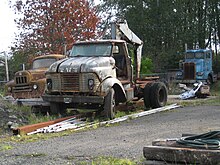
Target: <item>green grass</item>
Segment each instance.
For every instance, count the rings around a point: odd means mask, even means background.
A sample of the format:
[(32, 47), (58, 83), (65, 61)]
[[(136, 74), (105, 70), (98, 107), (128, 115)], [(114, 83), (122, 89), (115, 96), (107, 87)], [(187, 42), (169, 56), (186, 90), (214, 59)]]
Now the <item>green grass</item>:
[(28, 124), (34, 124), (48, 121), (52, 120), (57, 119), (57, 116), (53, 116), (47, 115), (49, 116), (45, 115), (40, 115), (42, 114), (37, 115), (33, 113), (30, 113), (27, 118), (28, 118)]
[(220, 96), (220, 80), (218, 80), (218, 81), (211, 85), (210, 89), (211, 87), (211, 90), (210, 91), (212, 96)]
[(3, 151), (13, 149), (13, 147), (9, 145), (3, 144), (5, 145), (0, 145), (0, 151)]
[(108, 157), (100, 156), (102, 157), (98, 157), (93, 159), (88, 162), (89, 161), (81, 161), (76, 164), (83, 165), (89, 165), (87, 164), (96, 165), (136, 165), (141, 163), (137, 161), (124, 158), (120, 158)]

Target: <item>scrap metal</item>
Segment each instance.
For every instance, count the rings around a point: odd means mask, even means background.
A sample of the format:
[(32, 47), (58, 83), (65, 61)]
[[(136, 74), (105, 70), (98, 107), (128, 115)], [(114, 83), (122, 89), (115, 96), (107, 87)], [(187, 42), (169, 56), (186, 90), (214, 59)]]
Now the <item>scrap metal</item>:
[(132, 119), (148, 115), (160, 112), (169, 110), (180, 107), (180, 106), (176, 104), (172, 104), (164, 107), (154, 109), (147, 111), (137, 113), (113, 119), (113, 120), (98, 122), (100, 123), (90, 122), (91, 123), (86, 122), (85, 118), (79, 118), (73, 117), (63, 121), (50, 125), (44, 126), (46, 127), (39, 128), (31, 132), (27, 133), (27, 135), (30, 135), (38, 133), (50, 133), (63, 131), (69, 129), (74, 129), (75, 131), (87, 128), (91, 128), (97, 125), (101, 126), (111, 124), (117, 123), (125, 121), (129, 119)]

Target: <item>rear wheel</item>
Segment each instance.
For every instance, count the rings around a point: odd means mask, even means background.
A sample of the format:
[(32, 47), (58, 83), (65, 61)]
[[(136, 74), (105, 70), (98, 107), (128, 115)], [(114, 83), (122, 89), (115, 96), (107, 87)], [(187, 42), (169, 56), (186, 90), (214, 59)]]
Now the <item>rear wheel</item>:
[(164, 83), (160, 82), (156, 82), (152, 85), (150, 93), (151, 105), (152, 103), (152, 108), (156, 108), (161, 107), (166, 105), (167, 101), (167, 89)]
[(144, 90), (144, 94), (143, 99), (144, 97), (144, 102), (146, 109), (148, 109), (152, 106), (151, 102), (150, 95), (152, 84), (153, 83), (149, 83), (145, 85)]
[(116, 104), (115, 99), (115, 92), (113, 88), (111, 88), (109, 92), (106, 96), (104, 100), (104, 116), (109, 119), (113, 119), (115, 116), (115, 108)]

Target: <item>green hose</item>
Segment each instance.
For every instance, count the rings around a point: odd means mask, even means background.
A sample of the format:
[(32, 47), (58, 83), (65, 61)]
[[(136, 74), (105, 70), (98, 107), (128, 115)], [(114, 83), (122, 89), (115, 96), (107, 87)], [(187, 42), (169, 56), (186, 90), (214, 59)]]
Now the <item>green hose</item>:
[(184, 145), (188, 147), (196, 148), (207, 149), (220, 149), (220, 131), (212, 131), (210, 132), (198, 135), (186, 137), (184, 137), (176, 141), (178, 143), (182, 145)]

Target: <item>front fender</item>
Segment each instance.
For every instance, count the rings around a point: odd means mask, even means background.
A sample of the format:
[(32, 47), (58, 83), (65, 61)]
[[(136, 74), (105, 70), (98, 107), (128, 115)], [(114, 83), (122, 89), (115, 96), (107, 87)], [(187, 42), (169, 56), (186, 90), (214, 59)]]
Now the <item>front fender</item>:
[(106, 96), (111, 88), (113, 88), (115, 91), (116, 97), (116, 101), (119, 102), (125, 102), (127, 100), (126, 93), (121, 83), (118, 79), (114, 78), (108, 78), (106, 79), (101, 83), (101, 87), (102, 91), (105, 95)]

